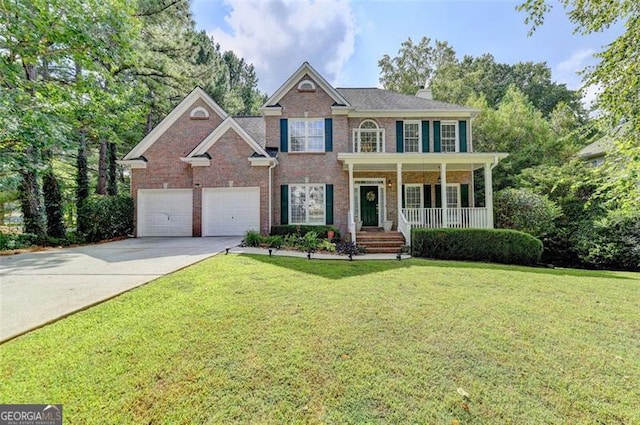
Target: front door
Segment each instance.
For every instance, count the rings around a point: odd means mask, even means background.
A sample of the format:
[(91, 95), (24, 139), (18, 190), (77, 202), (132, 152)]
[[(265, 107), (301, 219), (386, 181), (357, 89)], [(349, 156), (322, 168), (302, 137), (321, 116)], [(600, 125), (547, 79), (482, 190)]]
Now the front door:
[(378, 186), (360, 186), (360, 209), (362, 224), (364, 226), (379, 226), (378, 209), (379, 202), (378, 195)]

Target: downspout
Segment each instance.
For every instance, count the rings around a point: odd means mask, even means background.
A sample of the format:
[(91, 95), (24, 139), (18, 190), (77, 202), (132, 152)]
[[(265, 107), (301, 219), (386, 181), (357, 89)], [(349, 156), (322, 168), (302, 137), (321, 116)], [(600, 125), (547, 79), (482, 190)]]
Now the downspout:
[(270, 235), (272, 224), (272, 170), (277, 164), (275, 160), (274, 159), (268, 170), (269, 178), (268, 186), (269, 184), (268, 197), (268, 229)]

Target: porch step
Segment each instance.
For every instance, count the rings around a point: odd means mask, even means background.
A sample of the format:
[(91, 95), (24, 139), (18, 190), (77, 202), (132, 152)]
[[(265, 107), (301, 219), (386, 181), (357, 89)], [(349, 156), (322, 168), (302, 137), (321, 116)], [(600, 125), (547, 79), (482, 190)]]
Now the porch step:
[(401, 251), (402, 247), (405, 243), (403, 235), (399, 232), (391, 231), (375, 231), (371, 232), (367, 231), (356, 232), (357, 244), (366, 248), (366, 253), (397, 253)]

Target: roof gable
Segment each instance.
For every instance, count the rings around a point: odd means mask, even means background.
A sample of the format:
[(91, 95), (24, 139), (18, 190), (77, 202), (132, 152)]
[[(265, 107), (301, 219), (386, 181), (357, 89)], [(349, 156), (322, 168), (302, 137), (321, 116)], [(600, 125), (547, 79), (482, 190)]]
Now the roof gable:
[(141, 157), (159, 138), (164, 132), (168, 129), (199, 99), (203, 100), (223, 121), (229, 116), (202, 88), (196, 87), (151, 131), (122, 159), (129, 160)]
[(285, 82), (265, 103), (262, 108), (276, 106), (281, 99), (303, 78), (306, 73), (314, 80), (314, 82), (318, 85), (339, 105), (349, 105), (346, 99), (320, 75), (308, 62), (304, 62)]
[(194, 158), (204, 155), (216, 142), (220, 140), (225, 133), (230, 129), (234, 131), (253, 149), (255, 153), (259, 154), (265, 157), (269, 157), (269, 155), (260, 144), (256, 141), (231, 117), (227, 117), (224, 121), (203, 140), (184, 160), (188, 160)]

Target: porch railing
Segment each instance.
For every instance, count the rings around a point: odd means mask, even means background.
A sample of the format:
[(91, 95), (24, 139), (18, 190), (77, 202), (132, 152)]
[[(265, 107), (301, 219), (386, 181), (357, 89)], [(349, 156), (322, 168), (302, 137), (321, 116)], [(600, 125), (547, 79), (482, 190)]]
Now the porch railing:
[(405, 239), (407, 245), (411, 246), (411, 228), (412, 226), (407, 219), (405, 215), (403, 210), (398, 221), (398, 231), (402, 233)]
[[(454, 228), (489, 228), (488, 212), (486, 208), (447, 208), (447, 227)], [(409, 224), (415, 228), (443, 228), (443, 210), (440, 208), (403, 208), (402, 212)]]

